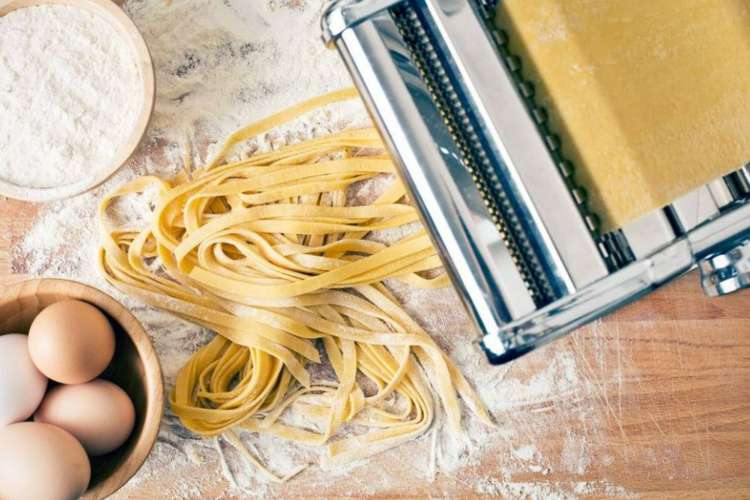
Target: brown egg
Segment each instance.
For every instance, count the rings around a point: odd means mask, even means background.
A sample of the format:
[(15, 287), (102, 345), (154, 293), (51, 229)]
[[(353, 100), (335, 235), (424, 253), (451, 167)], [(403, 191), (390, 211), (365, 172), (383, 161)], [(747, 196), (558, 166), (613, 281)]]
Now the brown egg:
[(89, 461), (81, 444), (70, 433), (51, 425), (33, 422), (23, 422), (0, 428), (0, 497), (4, 500), (71, 500), (79, 498), (86, 491), (90, 478), (91, 471)]
[(32, 360), (39, 370), (49, 378), (55, 381), (66, 384), (78, 384), (90, 381), (102, 373), (113, 357), (115, 346), (114, 332), (107, 318), (95, 307), (82, 301), (66, 300), (49, 305), (34, 319), (29, 332), (29, 350)]
[(129, 397), (119, 386), (107, 381), (99, 379), (87, 383), (76, 385), (61, 385), (50, 390), (34, 416), (35, 421), (48, 423), (59, 427), (69, 432), (79, 440), (89, 455), (98, 456), (111, 452), (123, 444), (131, 434), (135, 420), (135, 409)]

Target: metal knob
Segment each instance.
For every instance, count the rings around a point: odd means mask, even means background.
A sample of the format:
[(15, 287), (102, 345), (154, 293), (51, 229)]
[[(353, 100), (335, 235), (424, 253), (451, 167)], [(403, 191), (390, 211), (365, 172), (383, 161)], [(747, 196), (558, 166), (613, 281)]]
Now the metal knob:
[(750, 239), (740, 245), (727, 252), (711, 256), (700, 261), (701, 280), (704, 291), (710, 298), (729, 294), (750, 287)]

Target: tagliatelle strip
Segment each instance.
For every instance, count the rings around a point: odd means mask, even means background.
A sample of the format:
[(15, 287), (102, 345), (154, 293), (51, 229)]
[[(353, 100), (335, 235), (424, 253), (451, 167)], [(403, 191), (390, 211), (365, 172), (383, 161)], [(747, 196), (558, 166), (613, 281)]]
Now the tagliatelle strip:
[[(398, 180), (371, 205), (346, 206), (346, 191), (353, 183), (395, 172), (375, 129), (346, 130), (233, 162), (222, 163), (235, 146), (318, 107), (356, 96), (350, 89), (321, 96), (234, 133), (209, 165), (171, 180), (143, 176), (108, 195), (100, 205), (102, 244), (98, 258), (101, 272), (109, 282), (130, 295), (216, 332), (217, 336), (199, 350), (179, 372), (170, 400), (174, 412), (188, 429), (205, 436), (222, 434), (273, 481), (287, 480), (273, 475), (252, 455), (232, 429), (242, 428), (313, 446), (328, 445), (327, 464), (363, 458), (425, 433), (435, 418), (433, 391), (438, 395), (453, 430), (459, 432), (461, 416), (457, 395), (489, 426), (493, 422), (472, 388), (431, 337), (404, 311), (382, 282), (390, 277), (421, 288), (447, 285), (444, 273), (430, 278), (418, 274), (439, 268), (441, 263), (423, 229), (388, 246), (364, 238), (369, 232), (398, 227), (418, 220), (415, 209), (403, 201), (404, 189)], [(154, 189), (159, 196), (149, 224), (139, 229), (109, 227), (107, 211), (118, 199)], [(308, 364), (321, 362), (317, 346), (321, 344), (337, 380), (312, 380)], [(319, 425), (306, 428), (283, 423), (284, 412), (293, 409)], [(362, 435), (335, 439), (336, 432), (350, 422), (370, 429)]]

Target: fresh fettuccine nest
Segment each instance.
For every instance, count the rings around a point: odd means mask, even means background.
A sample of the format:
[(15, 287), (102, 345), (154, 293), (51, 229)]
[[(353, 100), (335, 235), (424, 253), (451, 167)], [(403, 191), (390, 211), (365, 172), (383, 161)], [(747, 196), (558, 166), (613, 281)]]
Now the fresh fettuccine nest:
[[(399, 227), (419, 220), (415, 209), (404, 201), (404, 189), (398, 179), (370, 206), (346, 206), (346, 191), (352, 184), (395, 171), (375, 129), (354, 129), (306, 141), (233, 162), (226, 159), (236, 145), (321, 106), (357, 96), (351, 89), (316, 98), (233, 133), (213, 162), (171, 180), (143, 176), (105, 197), (100, 208), (103, 242), (99, 254), (100, 269), (108, 281), (130, 295), (219, 333), (180, 370), (171, 398), (172, 409), (188, 429), (205, 436), (223, 434), (253, 460), (232, 428), (269, 434), (308, 445), (327, 445), (329, 463), (360, 459), (421, 435), (432, 425), (436, 412), (433, 394), (438, 396), (453, 431), (460, 431), (461, 412), (458, 395), (481, 420), (492, 426), (489, 415), (471, 387), (430, 336), (406, 313), (383, 284), (383, 279), (396, 279), (418, 288), (447, 286), (446, 275), (434, 272), (441, 264), (426, 234), (421, 229), (389, 246), (364, 238), (369, 232)], [(159, 198), (146, 228), (110, 228), (108, 209), (117, 199), (149, 190), (157, 189)], [(307, 370), (311, 363), (321, 363), (320, 346), (336, 377), (316, 381)], [(317, 430), (283, 423), (283, 414), (291, 408), (319, 424)], [(356, 436), (336, 437), (337, 430), (350, 422), (368, 430)], [(255, 462), (272, 480), (281, 480), (265, 469)]]

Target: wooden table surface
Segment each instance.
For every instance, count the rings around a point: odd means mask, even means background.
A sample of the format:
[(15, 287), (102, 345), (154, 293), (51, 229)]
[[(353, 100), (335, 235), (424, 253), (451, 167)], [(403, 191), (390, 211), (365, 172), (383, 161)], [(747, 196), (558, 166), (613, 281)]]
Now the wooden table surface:
[[(493, 413), (513, 435), (485, 447), (478, 463), (428, 481), (418, 474), (408, 474), (378, 493), (390, 496), (448, 496), (493, 495), (533, 497), (591, 495), (750, 498), (750, 292), (717, 299), (705, 299), (693, 273), (609, 317), (514, 363), (509, 370), (515, 384), (529, 382), (563, 354), (574, 357), (581, 380), (570, 386), (560, 383), (561, 391), (536, 398), (511, 401)], [(161, 498), (178, 496), (169, 485), (203, 476), (210, 478), (209, 486), (191, 496), (207, 498), (229, 497), (227, 482), (214, 465), (171, 467), (127, 490), (127, 498)], [(354, 495), (369, 491), (363, 486), (372, 475), (400, 474), (388, 460), (377, 460), (362, 473), (333, 479), (312, 489), (304, 479), (267, 490), (269, 494), (317, 497), (328, 495)], [(20, 278), (11, 274), (9, 250), (31, 225), (40, 207), (0, 198), (0, 285)], [(565, 460), (578, 436), (585, 453), (573, 467)], [(535, 448), (519, 454), (518, 446), (532, 442)]]

